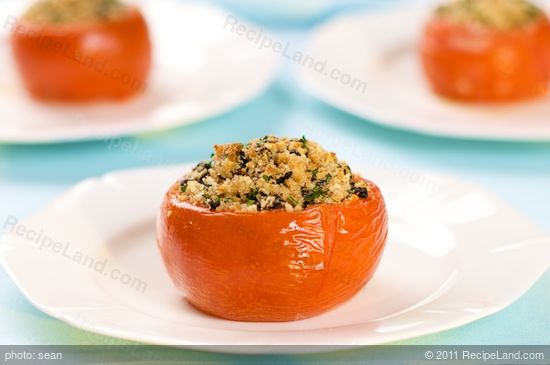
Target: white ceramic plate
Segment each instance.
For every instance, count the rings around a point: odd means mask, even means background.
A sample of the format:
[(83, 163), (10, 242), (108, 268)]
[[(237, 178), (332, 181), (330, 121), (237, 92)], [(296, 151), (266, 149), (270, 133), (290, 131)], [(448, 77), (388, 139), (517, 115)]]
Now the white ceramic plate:
[[(507, 105), (475, 105), (451, 102), (438, 97), (430, 90), (420, 65), (417, 48), (423, 26), (432, 8), (420, 5), (415, 8), (399, 8), (344, 16), (331, 21), (320, 28), (313, 34), (306, 53), (319, 62), (318, 72), (313, 68), (301, 66), (296, 67), (301, 83), (311, 94), (328, 103), (375, 123), (387, 126), (426, 134), (452, 137), (495, 140), (550, 140), (550, 94), (534, 101)], [(320, 65), (326, 59), (327, 65), (323, 70)], [(361, 87), (360, 82), (367, 82), (367, 88)], [(335, 79), (330, 77), (333, 70)]]
[(137, 1), (148, 21), (154, 46), (154, 65), (148, 89), (143, 95), (123, 103), (103, 103), (88, 105), (51, 105), (39, 103), (31, 99), (22, 88), (15, 71), (9, 46), (9, 28), (3, 25), (9, 16), (18, 16), (27, 5), (27, 0), (0, 1), (0, 18), (3, 26), (0, 30), (0, 142), (19, 143), (43, 143), (97, 138), (155, 131), (197, 122), (224, 112), (258, 95), (268, 86), (277, 69), (276, 54), (266, 51), (258, 51), (257, 46), (243, 37), (237, 36), (224, 26), (227, 15), (216, 8), (209, 5), (175, 0), (145, 0)]
[[(156, 344), (185, 346), (258, 345), (245, 351), (305, 351), (304, 348), (271, 348), (270, 345), (370, 345), (405, 339), (459, 326), (496, 312), (510, 304), (528, 290), (550, 265), (550, 239), (544, 232), (498, 199), (476, 186), (433, 174), (425, 174), (415, 183), (394, 174), (362, 167), (358, 171), (370, 171), (368, 176), (379, 184), (386, 198), (390, 217), (390, 238), (380, 267), (371, 282), (347, 303), (318, 317), (289, 323), (242, 323), (218, 319), (198, 312), (180, 297), (167, 276), (155, 244), (154, 223), (164, 191), (191, 166), (122, 171), (83, 181), (49, 206), (18, 225), (2, 237), (0, 255), (4, 267), (28, 299), (42, 311), (80, 328), (106, 335)], [(75, 262), (79, 252), (89, 261)], [(223, 351), (244, 351), (239, 346)], [(313, 351), (324, 351), (327, 347), (318, 347)]]

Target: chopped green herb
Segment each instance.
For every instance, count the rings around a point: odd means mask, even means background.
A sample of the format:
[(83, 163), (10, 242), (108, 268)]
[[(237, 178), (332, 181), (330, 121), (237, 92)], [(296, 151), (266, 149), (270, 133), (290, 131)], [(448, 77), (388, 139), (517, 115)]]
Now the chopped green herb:
[(318, 180), (317, 179), (318, 170), (320, 169), (317, 168), (315, 169), (310, 171), (312, 175), (312, 176), (311, 180), (314, 181)]
[(326, 191), (324, 190), (319, 186), (315, 186), (313, 189), (313, 191), (305, 196), (304, 197), (304, 202), (308, 204), (309, 204), (313, 203), (316, 199), (326, 194)]
[(290, 195), (287, 199), (287, 202), (291, 204), (293, 206), (297, 206), (299, 204), (297, 200), (296, 200), (291, 196)]
[(309, 149), (307, 145), (308, 140), (307, 140), (305, 136), (302, 136), (300, 140), (298, 140), (302, 143), (302, 147), (308, 151), (309, 151)]
[(249, 200), (256, 201), (258, 193), (258, 190), (253, 190), (246, 194), (246, 198)]

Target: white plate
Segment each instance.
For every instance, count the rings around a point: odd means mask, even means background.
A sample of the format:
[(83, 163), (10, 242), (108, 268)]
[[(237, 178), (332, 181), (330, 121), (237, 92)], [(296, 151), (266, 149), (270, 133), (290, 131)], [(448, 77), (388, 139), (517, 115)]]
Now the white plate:
[[(475, 105), (451, 102), (438, 97), (430, 90), (420, 65), (417, 48), (423, 26), (432, 9), (425, 6), (414, 8), (399, 8), (344, 16), (331, 21), (318, 29), (313, 35), (306, 53), (319, 62), (327, 60), (327, 66), (319, 72), (312, 68), (300, 66), (296, 67), (301, 83), (311, 94), (328, 103), (375, 123), (387, 126), (426, 134), (452, 137), (495, 140), (550, 140), (550, 94), (534, 101), (507, 105)], [(342, 81), (330, 77), (331, 70), (337, 70), (334, 76), (347, 74)], [(366, 89), (359, 87), (359, 80), (367, 83)]]
[[(256, 45), (224, 28), (227, 15), (213, 6), (196, 3), (172, 0), (143, 0), (137, 1), (149, 23), (154, 49), (154, 64), (148, 88), (144, 94), (124, 103), (104, 103), (88, 105), (48, 105), (33, 101), (22, 88), (15, 71), (9, 46), (9, 30), (4, 25), (0, 30), (0, 125), (0, 142), (19, 143), (44, 143), (73, 140), (89, 139), (154, 131), (193, 123), (222, 113), (258, 95), (268, 86), (277, 69), (276, 56), (271, 52), (258, 50)], [(0, 17), (3, 26), (8, 16), (18, 16), (29, 1), (0, 1)]]
[[(39, 309), (74, 326), (106, 335), (149, 343), (190, 347), (204, 345), (370, 345), (405, 339), (459, 326), (499, 311), (510, 304), (528, 290), (550, 265), (550, 237), (504, 203), (476, 186), (433, 174), (426, 174), (414, 184), (395, 174), (358, 168), (379, 184), (386, 198), (390, 217), (390, 237), (381, 265), (371, 282), (347, 303), (325, 314), (306, 320), (284, 323), (239, 323), (210, 317), (195, 310), (179, 296), (165, 272), (155, 243), (154, 222), (164, 191), (191, 166), (183, 166), (125, 171), (83, 181), (48, 207), (23, 222), (2, 237), (0, 255), (4, 268), (28, 299)], [(96, 263), (108, 260), (103, 274), (71, 260), (78, 252), (88, 255)], [(55, 252), (52, 247), (39, 250), (40, 243), (50, 241), (60, 242), (66, 252)], [(305, 351), (305, 348), (278, 348), (252, 347), (245, 351)], [(146, 284), (146, 290), (140, 290), (136, 279)], [(223, 351), (244, 351), (240, 346)], [(328, 348), (319, 347), (313, 351), (322, 351)]]

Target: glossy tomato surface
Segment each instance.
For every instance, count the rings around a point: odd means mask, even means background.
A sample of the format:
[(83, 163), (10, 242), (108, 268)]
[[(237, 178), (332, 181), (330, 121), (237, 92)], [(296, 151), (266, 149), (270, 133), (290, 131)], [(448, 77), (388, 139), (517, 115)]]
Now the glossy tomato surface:
[(181, 202), (177, 198), (180, 186), (177, 182), (165, 197), (157, 224), (157, 243), (168, 272), (175, 285), (192, 305), (207, 313), (230, 320), (266, 322), (292, 321), (307, 318), (321, 313), (347, 300), (359, 291), (372, 276), (379, 262), (387, 237), (387, 216), (384, 201), (379, 189), (369, 181), (369, 197), (365, 199), (354, 198), (344, 203), (316, 205), (300, 212), (272, 211), (253, 213), (212, 212), (208, 209)]
[(144, 91), (151, 62), (151, 44), (145, 19), (137, 9), (133, 8), (123, 15), (112, 20), (82, 25), (58, 25), (38, 26), (23, 21), (18, 23), (11, 35), (11, 44), (16, 64), (26, 89), (35, 97), (39, 99), (62, 101), (89, 101), (99, 99), (122, 99)]
[(547, 90), (550, 79), (550, 24), (545, 16), (541, 16), (540, 20), (521, 28), (509, 30), (498, 30), (480, 26), (459, 24), (440, 18), (432, 19), (426, 27), (421, 45), (422, 65), (434, 91), (442, 96), (454, 99), (476, 102), (504, 102), (530, 98), (544, 94)]

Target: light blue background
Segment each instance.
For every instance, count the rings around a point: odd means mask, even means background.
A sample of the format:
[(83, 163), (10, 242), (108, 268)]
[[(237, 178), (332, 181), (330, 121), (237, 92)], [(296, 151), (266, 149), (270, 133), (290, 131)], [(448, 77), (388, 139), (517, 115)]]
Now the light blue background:
[[(352, 165), (364, 157), (394, 169), (431, 170), (452, 174), (479, 184), (496, 194), (550, 232), (550, 143), (505, 143), (457, 140), (428, 137), (377, 126), (323, 104), (304, 93), (293, 79), (290, 65), (283, 65), (279, 77), (263, 95), (232, 112), (200, 123), (166, 132), (127, 138), (136, 147), (133, 153), (110, 147), (105, 141), (34, 146), (0, 145), (0, 217), (2, 224), (8, 215), (24, 218), (50, 201), (79, 180), (118, 169), (152, 165), (160, 162), (170, 164), (209, 158), (212, 144), (244, 140), (268, 134), (287, 136), (306, 136), (337, 152)], [(504, 311), (460, 328), (402, 342), (409, 344), (550, 344), (550, 271), (525, 295)], [(0, 268), (0, 344), (122, 344), (126, 342), (81, 331), (48, 316), (33, 308), (26, 300), (4, 272)], [(299, 50), (307, 34), (310, 17), (291, 30), (277, 30), (279, 40), (289, 40)], [(204, 355), (189, 353), (189, 360), (198, 357), (204, 360)], [(357, 350), (353, 356), (360, 356), (362, 350)], [(330, 355), (314, 355), (319, 359)]]

